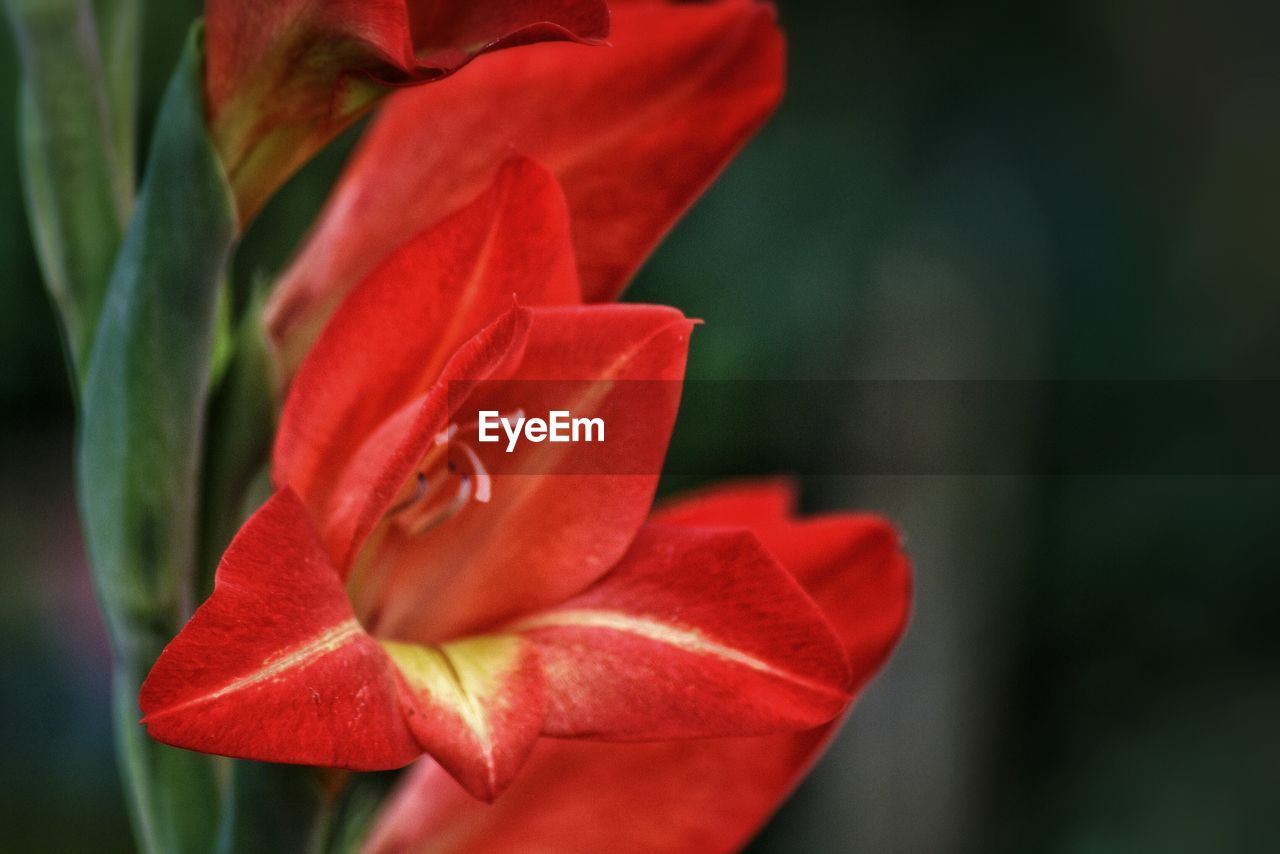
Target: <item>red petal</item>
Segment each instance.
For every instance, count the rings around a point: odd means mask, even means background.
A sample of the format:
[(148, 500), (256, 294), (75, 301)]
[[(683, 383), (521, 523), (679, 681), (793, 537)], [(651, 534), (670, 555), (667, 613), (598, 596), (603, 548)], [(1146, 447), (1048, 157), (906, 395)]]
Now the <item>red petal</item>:
[[(406, 399), (436, 375), (442, 363), (459, 343), (510, 306), (513, 293), (523, 305), (564, 305), (582, 302), (571, 243), (569, 218), (562, 191), (553, 176), (531, 160), (516, 157), (506, 161), (489, 189), (462, 209), (418, 234), (399, 248), (380, 257), (378, 266), (359, 285), (373, 294), (360, 299), (366, 314), (358, 324), (349, 318), (355, 309), (345, 309), (347, 334), (325, 346), (333, 359), (358, 357), (362, 365), (379, 366), (384, 375), (382, 383)], [(297, 315), (296, 322), (310, 325), (304, 332), (284, 343), (289, 349), (277, 354), (290, 375), (304, 357), (316, 361), (314, 342), (347, 290), (328, 291), (325, 311)], [(377, 338), (362, 341), (363, 350), (337, 350), (338, 345), (349, 345), (357, 334), (373, 332)], [(279, 313), (274, 321), (294, 325), (294, 319)]]
[(491, 501), (468, 504), (446, 523), (425, 532), (388, 532), (381, 553), (395, 565), (379, 591), (370, 594), (379, 634), (428, 643), (486, 629), (506, 619), (561, 601), (591, 585), (620, 559), (648, 513), (674, 420), (692, 323), (677, 311), (660, 306), (602, 306), (534, 309), (524, 359), (506, 384), (486, 383), (480, 389), (481, 403), (469, 402), (464, 410), (474, 417), (476, 407), (509, 412), (520, 407), (539, 407), (538, 388), (553, 380), (592, 380), (585, 390), (598, 389), (610, 381), (652, 380), (667, 394), (638, 410), (624, 392), (572, 409), (576, 417), (600, 415), (616, 423), (629, 419), (643, 428), (633, 431), (643, 439), (633, 448), (635, 474), (560, 474), (550, 463), (536, 464), (528, 458), (549, 446), (526, 446), (523, 470), (538, 473), (493, 475)]
[[(833, 723), (807, 732), (758, 738), (736, 738), (642, 744), (609, 744), (542, 741), (509, 791), (490, 808), (479, 805), (429, 761), (419, 762), (383, 813), (367, 847), (372, 854), (481, 851), (504, 854), (533, 850), (634, 852), (738, 850), (757, 832), (818, 756), (838, 724)], [(828, 610), (854, 662), (856, 681), (865, 682), (893, 648), (905, 620), (909, 596), (909, 570), (890, 526), (875, 517), (836, 515), (801, 524), (788, 518), (791, 489), (782, 482), (723, 489), (675, 505), (658, 514), (665, 522), (722, 525), (750, 524), (797, 578), (809, 580), (815, 597)], [(806, 546), (807, 525), (824, 525), (823, 542), (812, 548)]]
[[(433, 388), (442, 379), (444, 366), (461, 344), (511, 308), (513, 294), (525, 305), (576, 303), (578, 295), (563, 198), (553, 178), (530, 160), (511, 160), (503, 168), (493, 186), (471, 204), (400, 248), (351, 293), (316, 344), (290, 390), (275, 445), (273, 475), (277, 485), (291, 484), (318, 518), (328, 510), (337, 478), (355, 454), (382, 423)], [(498, 356), (499, 345), (515, 348), (522, 339), (513, 333), (509, 342), (497, 333), (486, 352), (489, 362)], [(475, 363), (454, 377), (482, 379), (492, 370)], [(335, 551), (332, 556), (342, 566), (348, 555)], [(408, 472), (390, 487), (393, 494)], [(427, 428), (438, 432), (443, 422)]]
[(351, 459), (339, 472), (331, 491), (309, 490), (308, 496), (314, 508), (323, 508), (320, 512), (322, 538), (342, 576), (346, 578), (363, 543), (388, 510), (398, 492), (413, 473), (436, 438), (445, 429), (450, 417), (450, 397), (458, 389), (483, 381), (520, 357), (530, 325), (531, 310), (516, 306), (464, 343), (445, 365), (436, 386), (392, 415), (364, 442)]
[(848, 705), (850, 676), (844, 654), (825, 620), (794, 579), (763, 550), (750, 532), (656, 526), (645, 527), (619, 565), (589, 591), (556, 608), (520, 621), (513, 628), (537, 642), (551, 691), (546, 735), (645, 740), (732, 735), (753, 735), (808, 728), (830, 721)]
[(546, 694), (543, 678), (533, 646), (512, 634), (468, 638), (434, 648), (386, 641), (382, 643), (401, 673), (409, 725), (422, 747), (429, 753), (475, 796), (489, 802), (504, 790), (523, 764), (539, 735), (546, 714)]
[(656, 512), (654, 520), (673, 525), (749, 527), (769, 551), (800, 580), (840, 636), (849, 655), (858, 687), (868, 681), (887, 659), (906, 624), (911, 596), (910, 568), (892, 525), (882, 517), (866, 514), (833, 514), (807, 519), (793, 517), (794, 488), (782, 481), (722, 487), (669, 504)]
[(339, 580), (321, 547), (304, 507), (289, 490), (280, 492), (252, 517), (232, 543), (219, 567), (213, 594), (161, 655), (142, 687), (140, 702), (148, 732), (155, 739), (179, 747), (255, 760), (323, 765), (365, 770), (397, 768), (410, 762), (422, 752), (403, 719), (396, 677), (383, 650), (359, 627)]
[(495, 55), (447, 82), (394, 95), (370, 129), (306, 247), (278, 286), (268, 316), (271, 333), (287, 354), (304, 350), (311, 339), (312, 317), (325, 317), (342, 293), (401, 241), (467, 200), (512, 150), (539, 159), (560, 178), (568, 198), (584, 292), (589, 302), (613, 299), (665, 232), (774, 108), (782, 89), (783, 46), (771, 6), (734, 0), (718, 4), (628, 5), (615, 9), (611, 48), (586, 50), (570, 45), (547, 45)]
[(476, 56), (493, 50), (544, 41), (562, 41), (597, 42), (608, 36), (610, 29), (610, 12), (603, 0), (461, 0), (409, 0), (410, 25), (417, 77), (431, 77), (431, 68), (450, 73)]
[(795, 735), (629, 744), (549, 740), (540, 741), (511, 787), (494, 804), (479, 803), (430, 759), (415, 764), (387, 802), (364, 848), (365, 854), (524, 854), (528, 852), (609, 852), (613, 854), (651, 854), (655, 852), (694, 852), (716, 854), (741, 850), (783, 800), (822, 743), (819, 730)]
[(545, 719), (546, 691), (533, 645), (513, 635), (469, 638), (431, 648), (373, 640), (360, 626), (303, 507), (291, 491), (278, 492), (242, 529), (219, 566), (213, 595), (163, 653), (142, 687), (140, 701), (149, 735), (173, 746), (249, 759), (370, 770), (398, 769), (428, 751), (477, 797), (490, 800), (507, 785), (534, 745)]

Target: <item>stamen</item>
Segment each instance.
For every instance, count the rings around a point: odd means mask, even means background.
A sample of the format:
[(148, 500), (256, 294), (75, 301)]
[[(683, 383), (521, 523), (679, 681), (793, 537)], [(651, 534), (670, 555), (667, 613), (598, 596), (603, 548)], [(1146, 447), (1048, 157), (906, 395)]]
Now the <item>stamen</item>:
[(438, 447), (448, 444), (459, 431), (459, 426), (456, 422), (450, 424), (447, 428), (436, 435), (434, 439), (434, 446)]
[[(451, 518), (467, 504), (473, 492), (473, 478), (467, 474), (458, 475), (460, 482), (457, 489), (451, 497), (441, 506), (433, 503), (423, 506), (413, 506), (400, 513), (398, 521), (409, 535), (416, 536), (428, 532)], [(449, 477), (447, 473), (441, 472), (442, 477)]]
[(492, 496), (492, 479), (478, 456), (469, 444), (459, 441), (456, 445), (462, 449), (472, 468), (476, 483), (475, 488), (475, 500), (480, 503), (488, 503)]
[(395, 515), (406, 509), (419, 501), (426, 494), (427, 478), (425, 472), (420, 472), (415, 473), (415, 486), (412, 493), (394, 504), (388, 509), (386, 515), (391, 516)]
[[(414, 535), (424, 533), (446, 521), (462, 509), (472, 499), (481, 504), (487, 504), (492, 500), (493, 481), (483, 462), (470, 443), (456, 439), (459, 433), (479, 428), (478, 421), (463, 425), (454, 422), (434, 437), (433, 446), (423, 461), (423, 469), (415, 474), (412, 490), (388, 510), (387, 517), (396, 517), (408, 532)], [(470, 471), (458, 473), (455, 463), (445, 455), (446, 464), (430, 474), (433, 462), (439, 458), (439, 450), (446, 445), (461, 452)], [(461, 479), (457, 489), (443, 504), (439, 503), (437, 492), (451, 475)], [(523, 410), (518, 410), (505, 418), (523, 419)]]
[(470, 499), (474, 489), (472, 477), (466, 473), (459, 476), (461, 481), (455, 494), (449, 502), (426, 527), (419, 530), (426, 530), (437, 525), (451, 517), (464, 507)]

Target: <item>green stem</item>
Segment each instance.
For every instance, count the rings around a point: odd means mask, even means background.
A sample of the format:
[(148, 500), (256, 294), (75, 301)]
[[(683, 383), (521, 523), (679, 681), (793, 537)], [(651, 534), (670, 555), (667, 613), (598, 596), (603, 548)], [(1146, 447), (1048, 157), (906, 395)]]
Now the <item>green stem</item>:
[(237, 762), (232, 776), (219, 839), (218, 854), (274, 854), (278, 852), (298, 852), (302, 854), (357, 854), (397, 774), (353, 774), (341, 771), (259, 763)]
[[(138, 725), (137, 695), (145, 672), (120, 664), (113, 673), (113, 712), (117, 754), (123, 771), (130, 814), (140, 850), (146, 852), (211, 852), (220, 804), (220, 765), (227, 761), (166, 746), (150, 740)], [(163, 644), (153, 644), (156, 656)]]
[(18, 43), (24, 79), (20, 109), (24, 188), (34, 241), (45, 282), (59, 313), (68, 350), (78, 378), (84, 376), (99, 312), (132, 197), (131, 170), (121, 171), (118, 149), (119, 135), (114, 129), (92, 7), (88, 0), (4, 0)]
[(225, 176), (205, 132), (201, 88), (202, 55), (198, 27), (193, 33), (162, 105), (144, 182), (109, 285), (84, 384), (78, 448), (77, 487), (95, 584), (110, 634), (116, 667), (116, 720), (123, 773), (142, 850), (162, 854), (211, 853), (220, 805), (217, 759), (167, 748), (147, 739), (138, 726), (137, 692), (143, 677), (190, 613), (194, 603), (199, 479), (217, 303), (239, 227)]
[(276, 854), (280, 852), (296, 852), (310, 854), (327, 839), (337, 798), (341, 792), (328, 784), (322, 773), (312, 768), (240, 761), (235, 763), (231, 776), (229, 792), (218, 839), (217, 854)]
[[(135, 175), (137, 106), (139, 82), (139, 68), (142, 52), (141, 37), (143, 6), (142, 0), (94, 0), (106, 85), (106, 94), (111, 116), (111, 127), (114, 138), (115, 172), (130, 192), (134, 185)], [(132, 204), (132, 192), (126, 202)]]
[(259, 495), (256, 486), (264, 479), (274, 427), (274, 405), (270, 358), (261, 320), (262, 296), (255, 296), (234, 333), (228, 333), (230, 353), (225, 371), (210, 403), (208, 441), (205, 454), (197, 596), (201, 601), (211, 593), (215, 571), (220, 558), (233, 536), (247, 517), (270, 494)]

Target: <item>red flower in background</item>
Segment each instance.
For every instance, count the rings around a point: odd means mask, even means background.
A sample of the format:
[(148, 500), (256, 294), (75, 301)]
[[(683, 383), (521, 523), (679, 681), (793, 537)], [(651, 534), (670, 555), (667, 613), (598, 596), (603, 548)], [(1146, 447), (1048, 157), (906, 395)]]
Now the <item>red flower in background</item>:
[(390, 251), (478, 193), (513, 152), (539, 161), (557, 176), (568, 199), (583, 296), (586, 302), (612, 301), (664, 234), (775, 108), (783, 90), (784, 46), (772, 6), (750, 0), (729, 0), (712, 4), (614, 3), (610, 45), (596, 49), (560, 44), (539, 45), (491, 55), (441, 84), (398, 92), (387, 101), (365, 135), (301, 253), (276, 286), (266, 318), (287, 382), (342, 297)]
[[(691, 323), (672, 308), (580, 304), (566, 207), (553, 177), (530, 161), (513, 161), (486, 194), (402, 247), (351, 292), (293, 382), (274, 451), (273, 476), (279, 491), (242, 529), (219, 566), (214, 593), (162, 655), (142, 688), (141, 704), (151, 736), (176, 746), (252, 759), (364, 769), (395, 769), (427, 753), (473, 794), (490, 800), (507, 786), (541, 736), (627, 741), (766, 734), (810, 729), (838, 716), (850, 701), (854, 674), (832, 627), (795, 577), (749, 531), (702, 526), (676, 515), (645, 522), (678, 400), (635, 412), (612, 392), (584, 395), (574, 413), (642, 420), (647, 443), (625, 447), (636, 475), (596, 474), (488, 474), (472, 451), (448, 460), (458, 397), (448, 390), (476, 382), (482, 406), (503, 406), (503, 383), (591, 378), (611, 390), (632, 379), (658, 380), (675, 389), (681, 379)], [(553, 454), (552, 446), (534, 445), (525, 454)]]
[(272, 0), (206, 0), (206, 92), (210, 129), (236, 194), (243, 220), (249, 220), (282, 182), (335, 135), (366, 111), (387, 88), (443, 79), (482, 53), (542, 41), (566, 40), (599, 44), (609, 34), (609, 10), (601, 0)]

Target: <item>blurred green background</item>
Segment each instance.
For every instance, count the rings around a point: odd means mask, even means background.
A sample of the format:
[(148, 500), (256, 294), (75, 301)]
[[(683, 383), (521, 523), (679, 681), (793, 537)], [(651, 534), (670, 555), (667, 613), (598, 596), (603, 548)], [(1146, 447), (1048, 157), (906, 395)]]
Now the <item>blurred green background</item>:
[[(1097, 0), (1067, 4), (945, 2), (783, 3), (791, 47), (791, 91), (779, 115), (661, 248), (628, 297), (674, 304), (708, 322), (696, 335), (689, 376), (701, 379), (1271, 379), (1280, 358), (1280, 6), (1273, 2)], [(752, 849), (757, 851), (980, 852), (1180, 852), (1268, 850), (1280, 777), (1280, 581), (1276, 544), (1280, 483), (1275, 476), (1044, 476), (1082, 425), (1059, 383), (1044, 383), (1028, 396), (1016, 439), (999, 449), (1023, 475), (805, 476), (807, 510), (852, 506), (885, 511), (901, 525), (916, 564), (917, 601), (910, 633), (887, 670), (867, 693), (842, 738)], [(38, 281), (16, 177), (14, 46), (0, 39), (0, 574), (0, 848), (16, 851), (131, 851), (111, 757), (106, 644), (83, 563), (70, 487), (71, 412), (52, 315)], [(872, 429), (924, 444), (943, 434), (960, 448), (992, 442), (959, 405), (936, 405), (927, 419), (870, 418), (853, 397), (813, 402), (838, 440), (813, 449), (803, 471), (858, 472), (859, 436)], [(772, 470), (776, 436), (796, 414), (762, 405), (759, 428), (731, 439), (712, 412), (683, 419), (672, 450), (673, 470), (695, 473), (747, 461), (752, 471)], [(243, 278), (278, 268), (285, 239), (301, 233), (351, 142), (350, 136), (296, 180), (248, 238), (237, 265)], [(145, 50), (143, 131), (198, 2), (149, 3)], [(1173, 419), (1156, 434), (1119, 400), (1111, 417), (1115, 444), (1138, 453), (1191, 428)]]

